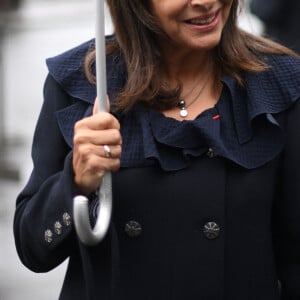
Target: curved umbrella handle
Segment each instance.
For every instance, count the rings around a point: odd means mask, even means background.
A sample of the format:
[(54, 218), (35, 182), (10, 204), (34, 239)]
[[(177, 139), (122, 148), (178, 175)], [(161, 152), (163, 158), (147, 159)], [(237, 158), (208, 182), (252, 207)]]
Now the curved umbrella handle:
[(91, 246), (95, 245), (101, 241), (105, 236), (109, 227), (110, 222), (111, 218), (112, 207), (111, 178), (111, 173), (109, 172), (104, 175), (102, 180), (101, 187), (99, 190), (99, 204), (98, 217), (95, 225), (92, 230), (90, 223), (89, 218), (88, 198), (84, 196), (76, 196), (74, 199), (73, 214), (74, 212), (74, 221), (77, 234), (80, 240), (85, 244)]
[[(90, 224), (89, 217), (88, 199), (84, 196), (76, 196), (74, 199), (74, 204), (73, 209), (75, 228), (79, 238), (85, 245), (94, 245), (101, 241), (105, 236), (109, 227), (112, 210), (112, 197), (111, 174), (112, 173), (108, 172), (104, 174), (99, 192), (99, 209), (95, 227), (92, 229)], [(104, 0), (96, 0), (96, 76), (98, 103), (98, 111), (107, 111), (107, 104), (106, 67), (105, 34)]]

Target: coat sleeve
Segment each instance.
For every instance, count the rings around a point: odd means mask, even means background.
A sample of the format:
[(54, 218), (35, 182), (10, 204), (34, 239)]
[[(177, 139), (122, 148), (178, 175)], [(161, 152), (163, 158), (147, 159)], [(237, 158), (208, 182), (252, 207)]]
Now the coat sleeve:
[(73, 197), (76, 193), (76, 189), (73, 180), (72, 157), (72, 151), (64, 139), (57, 122), (55, 112), (73, 104), (74, 98), (68, 96), (54, 79), (49, 75), (46, 80), (44, 90), (44, 101), (35, 131), (32, 148), (33, 170), (27, 185), (19, 195), (17, 199), (14, 220), (14, 230), (15, 242), (18, 253), (21, 260), (28, 268), (36, 272), (45, 272), (50, 270), (58, 265), (68, 257), (76, 242), (72, 219)]
[(276, 195), (277, 199), (274, 214), (274, 242), (277, 261), (278, 276), (281, 284), (282, 296), (281, 300), (292, 300), (300, 299), (300, 101), (298, 100), (294, 106), (289, 110), (287, 116), (284, 121), (285, 125), (283, 126), (286, 130), (286, 137), (287, 141), (282, 160), (282, 166), (280, 170), (280, 177), (278, 185), (279, 189)]

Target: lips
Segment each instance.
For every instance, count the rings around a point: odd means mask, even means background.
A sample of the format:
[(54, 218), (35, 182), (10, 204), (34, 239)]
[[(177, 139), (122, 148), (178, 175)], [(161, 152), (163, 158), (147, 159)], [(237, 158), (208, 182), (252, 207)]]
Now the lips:
[(201, 26), (208, 25), (214, 22), (218, 15), (219, 11), (215, 12), (215, 13), (204, 16), (194, 18), (186, 20), (185, 23)]

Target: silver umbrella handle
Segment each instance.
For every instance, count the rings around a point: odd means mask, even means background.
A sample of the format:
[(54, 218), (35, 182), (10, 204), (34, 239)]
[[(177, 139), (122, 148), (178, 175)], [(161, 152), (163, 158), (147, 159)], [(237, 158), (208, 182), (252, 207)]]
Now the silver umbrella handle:
[(97, 220), (95, 225), (92, 230), (89, 219), (89, 215), (88, 198), (84, 196), (76, 196), (74, 199), (74, 221), (77, 234), (82, 243), (91, 246), (95, 245), (101, 241), (105, 236), (109, 227), (110, 222), (111, 218), (112, 206), (111, 181), (111, 173), (109, 172), (103, 176), (101, 187), (99, 191), (99, 207)]
[[(103, 240), (108, 230), (110, 222), (112, 210), (112, 194), (111, 173), (108, 172), (104, 174), (99, 192), (99, 210), (95, 226), (92, 230), (89, 219), (88, 199), (84, 196), (76, 196), (74, 199), (73, 210), (75, 229), (80, 240), (87, 245), (94, 245)], [(98, 103), (98, 111), (107, 111), (107, 97), (106, 74), (105, 28), (104, 5), (104, 0), (96, 0), (96, 76)]]

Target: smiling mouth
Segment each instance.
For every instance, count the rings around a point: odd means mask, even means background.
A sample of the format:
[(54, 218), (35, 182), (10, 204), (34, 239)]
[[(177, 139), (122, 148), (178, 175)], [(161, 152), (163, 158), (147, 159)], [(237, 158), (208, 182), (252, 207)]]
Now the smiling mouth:
[(208, 25), (214, 22), (218, 15), (219, 11), (213, 14), (208, 15), (210, 16), (199, 17), (191, 19), (185, 21), (185, 23), (195, 25), (201, 26), (206, 25)]

